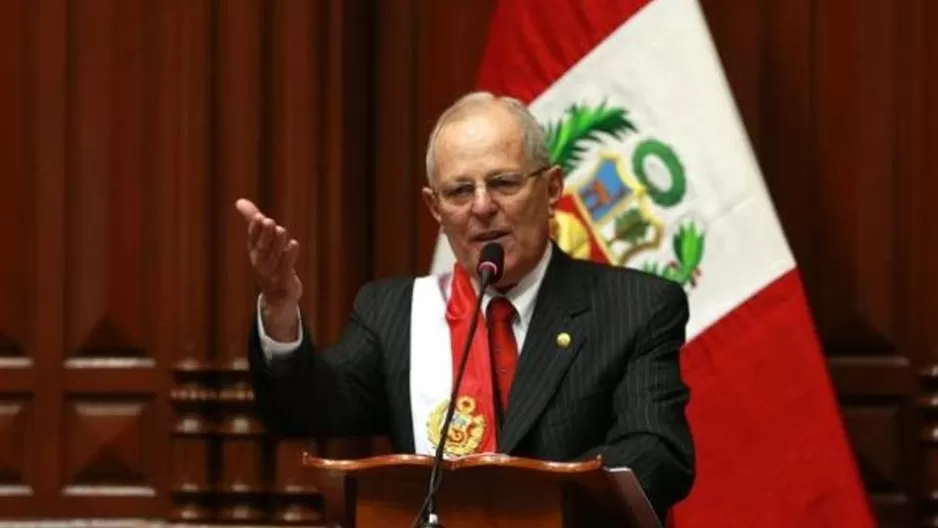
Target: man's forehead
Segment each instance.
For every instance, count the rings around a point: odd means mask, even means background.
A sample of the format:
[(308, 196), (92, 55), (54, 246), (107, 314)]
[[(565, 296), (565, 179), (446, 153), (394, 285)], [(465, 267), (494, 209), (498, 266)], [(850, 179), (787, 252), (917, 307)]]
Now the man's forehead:
[(517, 155), (521, 141), (521, 136), (516, 126), (512, 126), (510, 122), (478, 116), (451, 122), (442, 128), (437, 139), (437, 146), (438, 162), (444, 158), (454, 158), (501, 154), (506, 155)]
[(499, 174), (522, 170), (524, 163), (524, 157), (521, 151), (517, 149), (510, 149), (503, 143), (492, 145), (488, 148), (473, 149), (469, 148), (461, 149), (441, 149), (438, 153), (436, 161), (438, 176), (441, 182), (463, 179), (485, 178)]
[(438, 126), (432, 147), (433, 177), (438, 184), (448, 181), (483, 178), (497, 173), (522, 169), (526, 157), (523, 145), (523, 128), (520, 121), (512, 111), (500, 103), (489, 101), (467, 105), (451, 111)]
[(464, 148), (481, 147), (494, 143), (512, 142), (518, 140), (520, 135), (520, 128), (515, 120), (503, 112), (490, 111), (479, 111), (460, 116), (446, 123), (440, 131), (438, 141), (450, 147)]

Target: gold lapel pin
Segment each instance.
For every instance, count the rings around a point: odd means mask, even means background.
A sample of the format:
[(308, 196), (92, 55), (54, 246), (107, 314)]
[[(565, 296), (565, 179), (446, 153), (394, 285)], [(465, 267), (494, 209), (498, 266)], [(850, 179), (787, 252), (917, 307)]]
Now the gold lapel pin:
[(563, 332), (557, 335), (556, 342), (559, 347), (564, 348), (568, 347), (571, 341), (571, 337), (567, 332)]

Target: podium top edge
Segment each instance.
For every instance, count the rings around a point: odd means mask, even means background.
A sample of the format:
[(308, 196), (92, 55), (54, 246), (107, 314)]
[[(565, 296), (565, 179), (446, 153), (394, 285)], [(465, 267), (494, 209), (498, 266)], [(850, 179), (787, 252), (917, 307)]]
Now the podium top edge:
[[(595, 472), (602, 469), (602, 459), (598, 457), (582, 461), (568, 462), (554, 462), (494, 453), (487, 453), (442, 460), (442, 469), (449, 471), (464, 469), (488, 468), (514, 469), (559, 474), (575, 474)], [(304, 450), (302, 457), (302, 466), (306, 468), (350, 473), (397, 467), (421, 467), (430, 468), (433, 463), (433, 456), (413, 454), (392, 454), (375, 456), (358, 459), (333, 459), (317, 457)]]

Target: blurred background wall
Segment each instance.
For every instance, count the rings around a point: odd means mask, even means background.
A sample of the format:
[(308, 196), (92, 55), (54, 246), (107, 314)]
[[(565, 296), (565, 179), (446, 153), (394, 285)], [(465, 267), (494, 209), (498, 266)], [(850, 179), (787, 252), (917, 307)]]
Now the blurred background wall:
[[(269, 438), (251, 412), (251, 394), (246, 382), (245, 344), (255, 293), (245, 252), (245, 224), (232, 207), (236, 197), (250, 197), (289, 227), (301, 243), (300, 272), (306, 288), (303, 310), (320, 343), (337, 339), (358, 286), (371, 278), (426, 272), (437, 232), (419, 197), (426, 137), (438, 112), (473, 85), (494, 1), (370, 0), (8, 0), (0, 3), (0, 216), (3, 228), (0, 282), (0, 518), (119, 517), (200, 521), (317, 522), (341, 508), (341, 495), (329, 482), (312, 482), (299, 471), (298, 457), (305, 444)], [(873, 504), (883, 526), (937, 526), (938, 520), (938, 231), (933, 205), (938, 192), (938, 101), (938, 3), (932, 0), (701, 0), (728, 78), (804, 278), (846, 423)], [(381, 448), (381, 440), (315, 443), (320, 454), (350, 457)]]

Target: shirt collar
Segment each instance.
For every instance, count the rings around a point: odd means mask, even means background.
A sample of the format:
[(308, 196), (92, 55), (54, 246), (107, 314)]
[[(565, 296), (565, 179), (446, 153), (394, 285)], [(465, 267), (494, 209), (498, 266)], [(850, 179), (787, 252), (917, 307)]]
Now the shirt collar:
[(521, 279), (514, 287), (503, 295), (490, 288), (486, 292), (483, 301), (483, 313), (489, 302), (496, 296), (503, 296), (511, 302), (517, 313), (522, 328), (527, 328), (532, 318), (537, 294), (543, 281), (552, 253), (552, 244), (548, 242), (544, 253), (535, 268)]
[[(548, 241), (545, 251), (535, 268), (521, 279), (513, 288), (503, 295), (492, 288), (487, 288), (482, 301), (481, 309), (484, 314), (490, 301), (497, 296), (503, 296), (511, 302), (518, 315), (518, 321), (523, 329), (527, 329), (533, 316), (536, 298), (552, 256), (553, 244)], [(441, 283), (447, 302), (451, 293), (451, 287), (452, 277), (450, 273), (442, 277)], [(473, 280), (473, 285), (477, 290), (478, 284)]]

